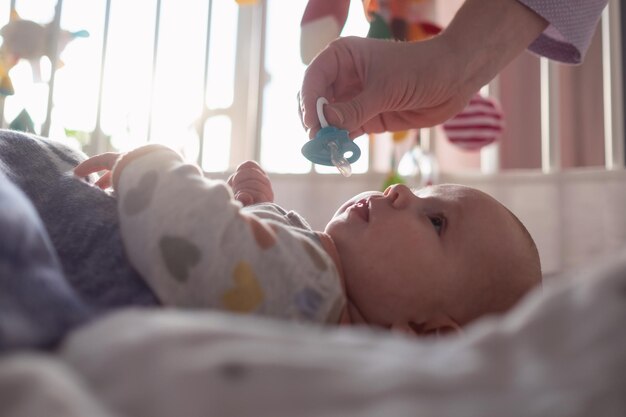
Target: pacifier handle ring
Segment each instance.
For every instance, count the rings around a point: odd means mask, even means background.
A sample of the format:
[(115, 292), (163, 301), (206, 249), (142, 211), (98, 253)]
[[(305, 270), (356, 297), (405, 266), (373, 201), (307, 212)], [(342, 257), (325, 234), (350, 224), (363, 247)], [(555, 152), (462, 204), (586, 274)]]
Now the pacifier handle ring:
[[(349, 138), (349, 134), (347, 130), (337, 128), (329, 125), (324, 115), (323, 106), (329, 102), (325, 97), (319, 97), (316, 102), (317, 115), (321, 127), (313, 139), (304, 144), (301, 150), (302, 154), (313, 163), (329, 166), (333, 165), (346, 177), (351, 175), (351, 169), (350, 164), (356, 162), (360, 156), (361, 152), (358, 146)], [(353, 153), (348, 159), (344, 156), (348, 152)]]
[(317, 100), (316, 105), (316, 109), (319, 121), (320, 121), (321, 128), (324, 128), (329, 126), (329, 125), (324, 115), (323, 110), (323, 105), (325, 104), (329, 104), (328, 100), (324, 97), (319, 97)]

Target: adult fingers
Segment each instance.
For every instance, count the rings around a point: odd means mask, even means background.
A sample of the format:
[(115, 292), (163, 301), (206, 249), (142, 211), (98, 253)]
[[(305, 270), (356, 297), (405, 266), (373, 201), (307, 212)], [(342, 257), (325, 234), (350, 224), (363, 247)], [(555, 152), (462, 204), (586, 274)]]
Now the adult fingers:
[(300, 105), (301, 120), (304, 126), (308, 129), (319, 127), (319, 120), (316, 108), (318, 98), (322, 97), (329, 98), (332, 84), (335, 82), (339, 74), (341, 59), (339, 56), (342, 49), (337, 47), (337, 42), (332, 42), (321, 52), (316, 57), (307, 68), (304, 75), (299, 95)]
[(323, 109), (325, 117), (330, 125), (353, 132), (357, 131), (365, 125), (371, 119), (379, 115), (381, 107), (380, 98), (382, 93), (366, 89), (351, 100), (344, 102), (328, 104)]
[(368, 133), (395, 132), (410, 129), (430, 126), (429, 122), (430, 118), (427, 111), (423, 112), (415, 111), (406, 111), (402, 112), (388, 112), (380, 114), (363, 124), (363, 130)]
[(364, 133), (372, 133), (393, 132), (411, 129), (430, 127), (443, 123), (463, 109), (464, 101), (456, 98), (437, 106), (413, 111), (402, 111), (384, 112), (372, 118), (365, 122), (358, 128), (350, 131), (350, 138), (353, 139)]

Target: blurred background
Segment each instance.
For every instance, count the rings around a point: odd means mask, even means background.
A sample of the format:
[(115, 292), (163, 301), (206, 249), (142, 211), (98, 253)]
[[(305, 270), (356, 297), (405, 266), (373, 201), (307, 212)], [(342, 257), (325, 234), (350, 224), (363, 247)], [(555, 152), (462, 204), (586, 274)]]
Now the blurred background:
[[(537, 242), (547, 274), (570, 268), (589, 258), (621, 247), (626, 237), (626, 221), (622, 219), (626, 203), (624, 164), (624, 121), (622, 60), (624, 13), (618, 0), (610, 0), (582, 66), (569, 66), (547, 61), (526, 51), (480, 92), (483, 96), (495, 100), (501, 110), (503, 131), (492, 143), (470, 151), (451, 142), (442, 126), (394, 135), (390, 133), (356, 138), (363, 157), (352, 166), (354, 175), (343, 179), (334, 168), (314, 166), (301, 155), (300, 148), (308, 140), (297, 113), (297, 94), (306, 67), (300, 55), (301, 22), (308, 0), (0, 0), (0, 26), (6, 28), (19, 21), (37, 24), (11, 44), (5, 34), (0, 57), (0, 106), (2, 127), (23, 130), (61, 140), (91, 155), (110, 150), (125, 151), (148, 142), (164, 143), (180, 151), (187, 159), (198, 162), (209, 175), (224, 179), (241, 161), (257, 159), (273, 178), (277, 203), (302, 213), (315, 228), (322, 229), (336, 208), (355, 193), (400, 181), (416, 187), (439, 182), (457, 182), (481, 188), (498, 198), (522, 219)], [(417, 0), (423, 18), (445, 29), (462, 0)], [(352, 0), (342, 36), (367, 36), (371, 26), (361, 0)], [(25, 42), (41, 42), (43, 52), (32, 57), (13, 53)]]

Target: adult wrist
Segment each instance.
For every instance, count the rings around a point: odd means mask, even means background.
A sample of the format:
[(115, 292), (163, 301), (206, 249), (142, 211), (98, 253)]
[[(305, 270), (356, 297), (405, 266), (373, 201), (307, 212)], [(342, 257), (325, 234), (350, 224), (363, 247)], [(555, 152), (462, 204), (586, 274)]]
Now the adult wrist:
[(530, 9), (516, 0), (466, 0), (449, 25), (440, 36), (440, 41), (451, 53), (462, 78), (462, 84), (474, 92), (490, 81), (510, 62), (528, 47), (548, 25), (547, 21)]

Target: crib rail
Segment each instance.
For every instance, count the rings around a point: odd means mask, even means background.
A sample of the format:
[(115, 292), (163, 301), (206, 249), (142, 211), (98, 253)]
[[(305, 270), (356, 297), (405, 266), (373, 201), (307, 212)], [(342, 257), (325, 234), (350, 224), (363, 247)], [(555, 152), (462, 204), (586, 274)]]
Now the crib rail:
[(623, 63), (624, 53), (626, 46), (626, 7), (620, 4), (619, 0), (610, 0), (609, 9), (605, 9), (602, 18), (602, 28), (604, 97), (605, 153), (605, 164), (607, 169), (618, 169), (624, 167), (626, 149), (624, 145), (624, 121), (626, 117), (624, 102), (626, 84)]

